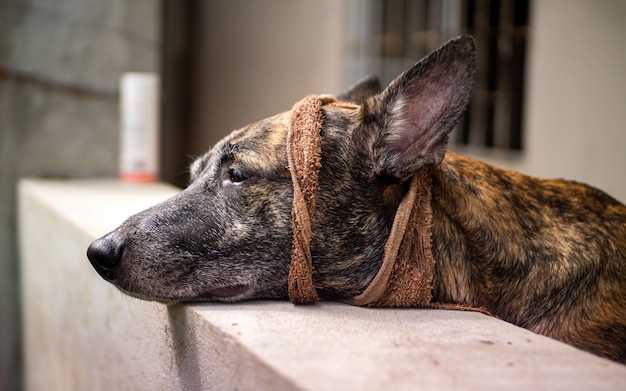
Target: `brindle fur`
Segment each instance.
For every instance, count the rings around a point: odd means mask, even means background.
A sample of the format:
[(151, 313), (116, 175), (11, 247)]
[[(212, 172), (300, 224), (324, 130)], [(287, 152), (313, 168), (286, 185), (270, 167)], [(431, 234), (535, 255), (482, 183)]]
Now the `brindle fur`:
[[(433, 180), (433, 253), (436, 263), (433, 292), (435, 301), (483, 307), (502, 319), (612, 359), (626, 362), (626, 207), (599, 190), (574, 182), (538, 179), (499, 169), (450, 152), (444, 155), (448, 134), (467, 105), (473, 80), (474, 46), (471, 38), (461, 36), (410, 68), (379, 95), (376, 80), (368, 79), (341, 97), (362, 104), (357, 110), (325, 106), (320, 184), (312, 238), (315, 283), (322, 298), (347, 298), (363, 292), (378, 271), (396, 209), (407, 188), (407, 179), (418, 169), (429, 166)], [(88, 254), (93, 266), (106, 279), (131, 296), (163, 302), (230, 301), (257, 298), (286, 298), (292, 236), (290, 221), (292, 186), (287, 164), (285, 141), (290, 115), (289, 111), (260, 121), (232, 133), (191, 165), (191, 185), (174, 197), (128, 219), (118, 229), (91, 244)]]

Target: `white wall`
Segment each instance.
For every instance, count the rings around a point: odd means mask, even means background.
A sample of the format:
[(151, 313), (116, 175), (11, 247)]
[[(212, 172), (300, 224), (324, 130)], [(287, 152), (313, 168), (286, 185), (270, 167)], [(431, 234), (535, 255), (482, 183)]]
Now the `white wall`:
[(191, 144), (197, 154), (205, 152), (213, 144), (231, 131), (263, 118), (290, 109), (294, 102), (311, 93), (340, 93), (342, 82), (345, 12), (344, 1), (328, 0), (309, 1), (303, 0), (262, 1), (246, 0), (234, 2), (221, 1), (201, 2), (202, 23), (194, 42), (197, 56), (193, 66), (193, 102), (201, 106), (193, 107), (192, 126), (195, 139)]
[(563, 177), (588, 183), (600, 188), (626, 203), (626, 74), (626, 2), (619, 0), (594, 1), (590, 0), (551, 0), (533, 2), (532, 8), (527, 99), (526, 150), (521, 170), (535, 175), (551, 177)]

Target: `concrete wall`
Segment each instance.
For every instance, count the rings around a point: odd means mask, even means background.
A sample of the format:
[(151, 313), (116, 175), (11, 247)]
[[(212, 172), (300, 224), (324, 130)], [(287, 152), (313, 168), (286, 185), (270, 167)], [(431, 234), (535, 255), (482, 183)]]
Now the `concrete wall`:
[(476, 156), (500, 165), (508, 166), (529, 174), (546, 177), (561, 177), (585, 182), (604, 190), (622, 202), (626, 202), (626, 180), (623, 172), (626, 165), (626, 83), (626, 22), (626, 2), (619, 0), (594, 1), (590, 0), (552, 0), (532, 2), (526, 104), (526, 123), (523, 155), (517, 159), (498, 159), (481, 153)]
[(114, 228), (125, 218), (175, 193), (177, 189), (159, 184), (131, 185), (110, 181), (26, 181), (20, 183), (20, 240), (24, 312), (25, 390), (65, 391), (80, 390), (340, 390), (535, 390), (626, 390), (626, 367), (480, 313), (438, 310), (369, 309), (328, 302), (296, 307), (287, 301), (252, 301), (234, 304), (202, 304), (169, 306), (135, 299), (125, 295), (98, 276), (85, 257), (85, 250), (91, 241)]
[(0, 320), (0, 390), (20, 389), (20, 348), (17, 251), (15, 243), (16, 207), (15, 184), (19, 176), (71, 176), (114, 175), (116, 171), (117, 152), (117, 78), (124, 70), (158, 70), (161, 1), (157, 0), (128, 1), (68, 0), (47, 1), (35, 0), (0, 0)]

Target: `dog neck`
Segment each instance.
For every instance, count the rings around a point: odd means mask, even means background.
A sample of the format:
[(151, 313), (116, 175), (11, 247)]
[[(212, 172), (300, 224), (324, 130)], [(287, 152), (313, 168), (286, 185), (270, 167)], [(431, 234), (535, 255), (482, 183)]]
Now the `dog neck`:
[[(401, 202), (396, 212), (390, 235), (385, 246), (382, 266), (368, 287), (360, 295), (342, 300), (351, 305), (378, 307), (424, 307), (472, 309), (453, 305), (432, 303), (432, 292), (435, 263), (432, 252), (431, 169), (423, 168), (412, 177), (409, 190)], [(288, 293), (291, 301), (295, 304), (311, 303), (319, 300), (313, 279), (314, 272), (310, 247), (311, 239), (311, 227), (316, 205), (316, 193), (319, 187), (318, 176), (321, 165), (321, 131), (323, 124), (322, 106), (329, 104), (356, 107), (348, 103), (338, 102), (332, 97), (310, 95), (294, 105), (287, 140), (288, 161), (294, 189), (292, 212), (293, 245), (288, 284)]]
[(409, 192), (405, 195), (396, 212), (390, 235), (385, 246), (382, 266), (377, 274), (365, 291), (359, 295), (342, 301), (352, 305), (376, 307), (430, 307), (432, 296), (432, 283), (435, 266), (435, 262), (432, 252), (431, 234), (432, 230), (431, 185), (430, 169), (425, 168), (420, 170), (412, 177)]

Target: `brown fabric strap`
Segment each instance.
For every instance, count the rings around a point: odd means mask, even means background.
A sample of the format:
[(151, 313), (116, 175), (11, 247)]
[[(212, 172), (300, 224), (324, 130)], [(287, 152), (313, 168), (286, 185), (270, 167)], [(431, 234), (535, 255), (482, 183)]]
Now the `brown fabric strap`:
[(323, 124), (323, 117), (321, 105), (335, 101), (331, 96), (320, 96), (310, 95), (294, 105), (292, 109), (290, 126), (287, 137), (287, 152), (288, 162), (293, 184), (292, 225), (293, 236), (292, 257), (289, 274), (288, 285), (288, 293), (291, 301), (295, 304), (309, 303), (318, 301), (318, 296), (313, 281), (313, 267), (310, 249), (311, 233), (311, 227), (316, 205), (316, 193), (319, 187), (318, 176), (321, 165), (321, 138), (320, 134)]
[(431, 199), (432, 179), (428, 168), (423, 168), (412, 177), (409, 190), (401, 202), (395, 216), (391, 231), (384, 250), (383, 263), (377, 274), (370, 284), (362, 294), (342, 301), (349, 304), (368, 307), (425, 308), (473, 311), (491, 315), (486, 309), (467, 306), (462, 304), (432, 302), (432, 290), (435, 266), (435, 262), (432, 252), (432, 212)]
[(435, 262), (432, 252), (432, 213), (431, 198), (432, 180), (428, 168), (423, 168), (412, 177), (409, 190), (401, 202), (395, 216), (391, 231), (384, 250), (383, 263), (377, 274), (370, 284), (362, 294), (342, 301), (349, 304), (368, 307), (425, 308), (474, 311), (491, 315), (486, 309), (457, 304), (432, 302), (432, 290), (435, 266)]
[(380, 270), (373, 280), (363, 293), (359, 295), (343, 301), (352, 305), (378, 307), (428, 307), (432, 299), (432, 285), (435, 263), (431, 249), (431, 239), (432, 211), (430, 202), (431, 198), (431, 177), (427, 169), (422, 169), (413, 176), (408, 193), (404, 197), (397, 210), (390, 234), (385, 246), (383, 262)]

